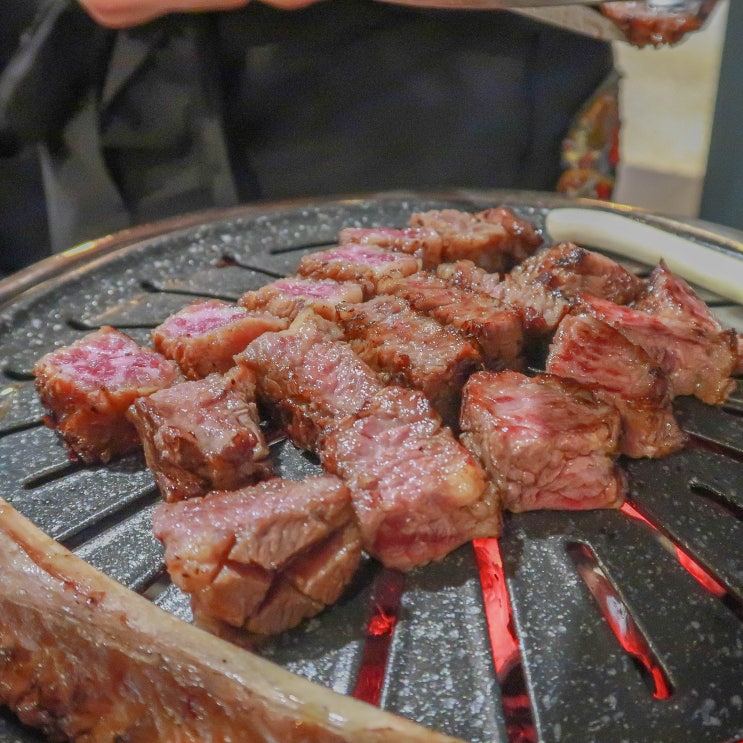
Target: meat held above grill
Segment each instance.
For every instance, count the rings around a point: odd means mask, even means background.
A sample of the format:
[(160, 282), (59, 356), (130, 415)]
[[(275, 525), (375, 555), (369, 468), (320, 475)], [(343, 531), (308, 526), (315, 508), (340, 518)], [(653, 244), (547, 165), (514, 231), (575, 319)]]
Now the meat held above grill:
[(676, 421), (672, 410), (667, 376), (643, 349), (628, 340), (617, 330), (593, 317), (572, 313), (562, 320), (552, 341), (546, 363), (546, 370), (555, 375), (572, 380), (592, 390), (597, 398), (612, 405), (619, 411), (622, 422), (620, 449), (623, 454), (632, 457), (661, 457), (678, 450), (684, 446), (686, 438)]
[(597, 400), (593, 393), (577, 384), (552, 375), (529, 377), (514, 371), (493, 372), (485, 371), (474, 374), (465, 385), (461, 419), (461, 440), (480, 460), (497, 489), (503, 493), (504, 507), (513, 512), (541, 509), (562, 509), (577, 510), (620, 506), (624, 499), (625, 479), (614, 458), (617, 453), (621, 427), (619, 414), (612, 406)]
[(287, 320), (265, 312), (250, 312), (240, 306), (219, 300), (205, 300), (192, 302), (168, 318), (150, 333), (154, 347), (165, 356), (176, 361), (183, 372), (189, 379), (199, 379), (216, 372), (224, 373), (234, 365), (233, 357), (242, 350), (256, 337), (264, 332), (281, 330), (288, 326)]
[(109, 326), (105, 326), (69, 345), (44, 355), (34, 366), (35, 383), (42, 403), (49, 413), (45, 422), (59, 433), (70, 451), (70, 457), (87, 463), (106, 462), (140, 448), (140, 442), (136, 429), (126, 416), (127, 409), (136, 399), (171, 385), (180, 375), (177, 365), (155, 351), (142, 348), (129, 336)]
[(310, 682), (172, 616), (98, 571), (49, 538), (0, 498), (0, 571), (4, 579), (0, 598), (0, 703), (14, 711), (24, 723), (38, 728), (53, 739), (83, 740), (98, 743), (117, 740), (132, 743), (273, 740), (285, 743), (444, 743), (456, 740)]
[(165, 562), (172, 580), (190, 595), (195, 621), (218, 634), (223, 625), (262, 635), (277, 633), (290, 628), (336, 601), (356, 571), (361, 555), (359, 533), (347, 487), (338, 478), (331, 476), (317, 476), (297, 482), (276, 478), (235, 491), (210, 493), (204, 498), (159, 506), (153, 520), (155, 535), (165, 544)]
[(457, 427), (462, 388), (468, 376), (482, 365), (482, 357), (478, 348), (451, 327), (444, 327), (433, 319), (414, 311), (405, 300), (390, 296), (380, 296), (366, 302), (350, 305), (340, 305), (337, 319), (343, 329), (345, 338), (356, 354), (378, 372), (385, 382), (398, 384), (423, 391), (446, 424), (453, 428)]
[(363, 548), (388, 567), (405, 570), (443, 557), (457, 547), (475, 538), (499, 536), (502, 524), (500, 496), (475, 458), (456, 439), (449, 428), (442, 427), (427, 398), (420, 392), (390, 385), (374, 395), (355, 416), (337, 424), (323, 438), (320, 449), (321, 461), (326, 470), (340, 476), (348, 485), (361, 532)]
[(649, 44), (656, 47), (677, 44), (686, 34), (700, 29), (718, 0), (678, 0), (674, 3), (655, 3), (652, 7), (647, 1), (629, 0), (602, 2), (599, 7), (602, 13), (610, 19), (618, 26), (629, 42), (641, 48)]
[(212, 490), (234, 490), (272, 475), (273, 468), (255, 404), (255, 380), (251, 372), (242, 367), (234, 367), (225, 375), (213, 374), (201, 380), (183, 382), (135, 401), (128, 411), (128, 417), (136, 427), (144, 447), (145, 459), (165, 500), (170, 502), (203, 495)]

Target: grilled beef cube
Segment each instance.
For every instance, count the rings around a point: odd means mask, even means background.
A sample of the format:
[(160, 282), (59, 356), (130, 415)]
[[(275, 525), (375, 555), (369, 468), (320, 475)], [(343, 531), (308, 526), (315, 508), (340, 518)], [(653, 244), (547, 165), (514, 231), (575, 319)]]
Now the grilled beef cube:
[(224, 373), (234, 365), (233, 357), (242, 350), (255, 338), (265, 332), (281, 330), (287, 327), (288, 321), (270, 314), (259, 312), (249, 312), (242, 307), (219, 300), (194, 301), (167, 319), (151, 332), (153, 346), (165, 356), (176, 361), (183, 372), (189, 379), (200, 379), (212, 373)]
[(688, 283), (671, 272), (662, 260), (651, 274), (648, 280), (646, 290), (632, 306), (636, 309), (641, 310), (657, 317), (675, 320), (682, 320), (690, 326), (703, 332), (714, 333), (722, 332), (723, 328), (708, 306), (694, 291)]
[(555, 331), (563, 317), (569, 312), (572, 305), (571, 301), (564, 297), (559, 293), (548, 288), (539, 280), (530, 280), (521, 282), (511, 274), (507, 274), (501, 284), (490, 292), (491, 296), (516, 312), (521, 320), (525, 335), (529, 338), (540, 338)]
[(397, 229), (385, 227), (378, 228), (345, 228), (339, 234), (339, 241), (341, 245), (351, 243), (374, 245), (387, 250), (408, 254), (420, 259), (423, 268), (430, 269), (438, 265), (441, 261), (443, 241), (440, 235), (434, 229), (411, 227)]
[(616, 407), (622, 419), (621, 452), (631, 457), (660, 457), (682, 448), (686, 440), (674, 417), (668, 390), (668, 378), (643, 349), (627, 340), (621, 333), (596, 318), (583, 315), (570, 315), (561, 322), (550, 349), (546, 365), (548, 372), (574, 381), (592, 390), (597, 398)]
[(530, 222), (520, 219), (509, 207), (499, 207), (485, 210), (474, 214), (453, 209), (435, 210), (413, 214), (409, 221), (410, 226), (435, 231), (442, 238), (442, 247), (438, 262), (451, 262), (463, 259), (470, 259), (477, 265), (491, 272), (501, 272), (506, 271), (534, 253), (543, 242), (541, 235)]
[(386, 383), (394, 383), (423, 391), (446, 424), (453, 428), (457, 427), (462, 387), (467, 378), (483, 362), (479, 350), (462, 335), (449, 327), (444, 327), (431, 318), (414, 311), (405, 300), (390, 296), (381, 296), (363, 303), (339, 306), (338, 320), (352, 349), (379, 374)]
[(417, 391), (390, 386), (376, 394), (357, 414), (334, 427), (323, 439), (320, 456), (325, 469), (342, 477), (350, 488), (354, 507), (361, 529), (363, 548), (389, 567), (405, 570), (443, 557), (457, 547), (474, 538), (499, 536), (502, 524), (500, 498), (477, 461), (456, 439), (449, 428), (443, 428), (425, 395)]
[(498, 273), (489, 273), (468, 260), (462, 260), (452, 263), (444, 263), (437, 268), (437, 276), (451, 286), (487, 295), (497, 301), (500, 306), (508, 307), (517, 313), (521, 320), (524, 333), (527, 337), (539, 338), (554, 331), (562, 318), (570, 310), (570, 303), (558, 293), (547, 288), (538, 281), (525, 281), (521, 284), (510, 274), (506, 274), (502, 279)]
[(422, 271), (406, 278), (384, 279), (378, 285), (379, 293), (396, 296), (407, 301), (414, 309), (431, 317), (443, 325), (451, 327), (478, 343), (485, 363), (489, 368), (512, 368), (522, 365), (523, 333), (520, 318), (516, 312), (501, 305), (490, 297), (447, 285), (445, 281), (430, 273)]
[(202, 380), (184, 382), (135, 401), (128, 414), (138, 431), (144, 447), (146, 461), (165, 500), (170, 502), (203, 495), (212, 490), (234, 490), (270, 476), (273, 468), (264, 436), (259, 426), (258, 412), (254, 401), (255, 383), (252, 373), (243, 368), (235, 367), (225, 375), (213, 374)]
[(319, 476), (296, 482), (277, 478), (236, 491), (211, 493), (204, 498), (159, 506), (154, 516), (154, 534), (164, 543), (166, 565), (173, 582), (190, 595), (195, 619), (199, 624), (218, 633), (222, 623), (260, 635), (274, 634), (295, 626), (337, 600), (357, 569), (361, 554), (359, 534), (348, 490), (340, 480), (331, 476)]
[(637, 298), (645, 288), (645, 282), (625, 269), (619, 264), (609, 258), (598, 253), (581, 248), (572, 243), (564, 242), (542, 251), (525, 261), (512, 272), (512, 279), (522, 285), (526, 283), (539, 283), (549, 290), (558, 291), (563, 297), (574, 298), (580, 293), (587, 293), (623, 305), (628, 304)]
[(336, 320), (336, 306), (341, 302), (352, 303), (363, 301), (363, 291), (360, 285), (352, 282), (339, 282), (328, 279), (319, 280), (299, 277), (290, 277), (274, 281), (255, 291), (248, 292), (239, 299), (239, 304), (248, 310), (265, 312), (293, 321), (301, 310), (308, 307), (327, 320)]
[(619, 413), (611, 406), (596, 399), (592, 392), (572, 382), (550, 375), (542, 375), (531, 378), (514, 371), (479, 372), (470, 377), (465, 387), (461, 418), (461, 440), (481, 461), (496, 486), (503, 494), (505, 508), (513, 512), (543, 509), (579, 510), (620, 506), (623, 500), (625, 485), (622, 474), (614, 461), (621, 429)]
[(584, 294), (581, 298), (583, 306), (594, 316), (615, 328), (633, 343), (643, 348), (651, 358), (669, 376), (671, 396), (692, 395), (709, 404), (719, 404), (725, 401), (735, 385), (731, 375), (737, 363), (737, 340), (734, 330), (718, 332), (693, 326), (680, 311), (675, 317), (672, 313), (651, 314), (642, 310), (617, 305), (611, 302)]
[(303, 276), (321, 279), (329, 279), (359, 283), (363, 287), (365, 299), (377, 294), (377, 285), (382, 278), (408, 276), (419, 270), (421, 266), (420, 261), (412, 256), (394, 252), (369, 244), (348, 243), (328, 250), (307, 254), (301, 260), (298, 267), (298, 273)]
[(331, 424), (357, 412), (374, 393), (383, 387), (383, 383), (375, 372), (355, 354), (349, 345), (340, 339), (340, 329), (305, 309), (285, 331), (265, 334), (253, 341), (244, 352), (236, 357), (237, 362), (253, 371), (257, 379), (258, 397), (267, 403), (291, 439), (298, 447), (314, 451), (322, 432)]
[(71, 459), (78, 459), (86, 463), (107, 462), (139, 448), (140, 442), (136, 429), (126, 416), (127, 409), (136, 399), (171, 385), (180, 375), (176, 364), (154, 351), (142, 348), (127, 335), (108, 325), (67, 346), (46, 354), (35, 364), (34, 371), (36, 387), (42, 403), (49, 413), (44, 421), (59, 433), (69, 449)]
[(462, 259), (454, 262), (441, 263), (436, 270), (436, 275), (450, 286), (456, 286), (465, 290), (477, 292), (496, 297), (502, 280), (501, 274), (489, 272), (479, 267), (471, 260)]

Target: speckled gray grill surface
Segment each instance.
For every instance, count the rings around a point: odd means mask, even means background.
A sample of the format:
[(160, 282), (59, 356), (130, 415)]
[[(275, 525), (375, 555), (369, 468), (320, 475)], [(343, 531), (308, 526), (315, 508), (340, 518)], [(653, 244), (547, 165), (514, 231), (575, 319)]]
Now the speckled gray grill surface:
[[(743, 397), (740, 386), (727, 406), (715, 410), (690, 399), (678, 400), (677, 414), (693, 439), (687, 450), (663, 460), (627, 462), (631, 504), (660, 530), (619, 512), (533, 513), (509, 518), (500, 543), (531, 714), (540, 742), (721, 742), (743, 738), (743, 463)], [(42, 412), (32, 386), (31, 371), (37, 357), (104, 324), (115, 325), (146, 344), (150, 328), (197, 296), (237, 299), (243, 292), (292, 271), (303, 253), (333, 243), (342, 226), (404, 226), (411, 211), (448, 206), (473, 210), (506, 202), (541, 226), (549, 208), (573, 203), (533, 194), (463, 192), (441, 196), (393, 195), (292, 205), (205, 219), (198, 226), (172, 231), (97, 257), (16, 297), (0, 310), (0, 483), (2, 495), (49, 534), (65, 543), (90, 563), (136, 591), (145, 592), (163, 608), (189, 621), (188, 600), (162, 577), (162, 550), (149, 529), (151, 514), (158, 497), (141, 457), (133, 456), (106, 467), (72, 466), (54, 433), (41, 425)], [(474, 742), (508, 741), (500, 687), (493, 670), (478, 573), (471, 547), (465, 546), (441, 563), (407, 574), (381, 696), (381, 705), (426, 725)], [(345, 694), (353, 689), (364, 648), (364, 630), (380, 566), (368, 560), (341, 601), (300, 628), (272, 640), (260, 652), (289, 669)], [(632, 655), (624, 651), (605, 618), (606, 609), (636, 626), (673, 690), (668, 699), (656, 699)], [(272, 450), (280, 474), (298, 479), (318, 470), (315, 461), (281, 441)], [(721, 598), (701, 586), (674, 557), (671, 546), (678, 545), (721, 583)], [(37, 733), (22, 728), (9, 713), (0, 713), (0, 743), (41, 740)], [(743, 331), (743, 309), (703, 292), (725, 322)], [(602, 602), (591, 589), (592, 575), (611, 588)], [(663, 227), (684, 234), (686, 226), (663, 221)], [(583, 571), (575, 554), (589, 555), (589, 569)]]

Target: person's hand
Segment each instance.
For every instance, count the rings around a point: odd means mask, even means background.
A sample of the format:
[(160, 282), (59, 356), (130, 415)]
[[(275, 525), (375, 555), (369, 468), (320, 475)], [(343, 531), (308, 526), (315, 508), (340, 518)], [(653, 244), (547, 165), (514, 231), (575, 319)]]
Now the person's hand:
[[(185, 12), (227, 10), (241, 7), (247, 4), (250, 0), (78, 0), (92, 18), (102, 25), (113, 28), (122, 28), (138, 25), (172, 12)], [(303, 7), (317, 0), (265, 0), (270, 5), (288, 10)]]

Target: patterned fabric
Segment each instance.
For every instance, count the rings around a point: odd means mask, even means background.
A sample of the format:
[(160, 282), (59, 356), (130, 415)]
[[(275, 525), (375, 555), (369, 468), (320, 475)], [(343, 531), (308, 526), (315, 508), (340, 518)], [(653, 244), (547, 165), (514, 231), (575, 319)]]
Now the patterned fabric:
[(580, 111), (563, 142), (562, 155), (563, 172), (558, 182), (556, 191), (567, 195), (609, 200), (612, 196), (619, 159), (620, 114), (619, 109), (619, 74), (613, 71)]

